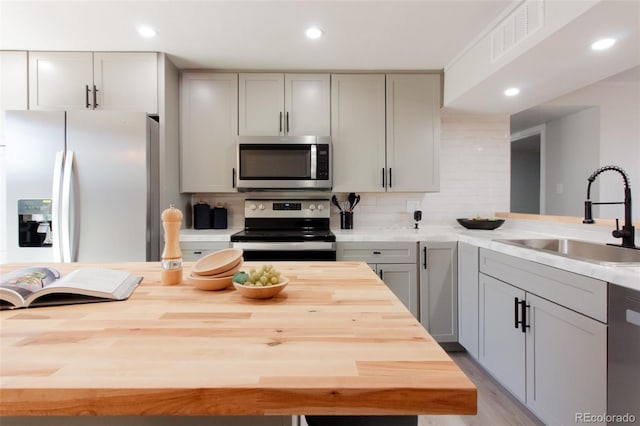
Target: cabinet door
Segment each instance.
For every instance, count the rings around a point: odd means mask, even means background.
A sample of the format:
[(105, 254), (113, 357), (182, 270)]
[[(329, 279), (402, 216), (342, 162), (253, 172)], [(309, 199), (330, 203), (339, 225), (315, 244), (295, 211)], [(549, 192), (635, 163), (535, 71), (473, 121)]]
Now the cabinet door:
[(152, 114), (158, 114), (158, 73), (157, 54), (153, 52), (147, 53), (127, 53), (95, 52), (94, 57), (94, 75), (93, 80), (97, 90), (97, 109), (127, 111), (146, 112)]
[(478, 360), (478, 295), (479, 251), (478, 247), (466, 243), (458, 242), (458, 308), (459, 342), (474, 359)]
[(525, 403), (525, 333), (515, 326), (516, 315), (515, 300), (522, 301), (525, 297), (525, 292), (508, 284), (480, 273), (479, 278), (480, 289), (479, 320), (479, 362), (487, 371), (516, 397), (521, 401)]
[(255, 136), (280, 135), (284, 134), (284, 111), (284, 74), (268, 73), (241, 73), (239, 77), (239, 125), (238, 134), (242, 136)]
[(93, 98), (87, 94), (87, 88), (92, 88), (93, 82), (93, 57), (91, 52), (29, 52), (29, 108), (33, 110), (62, 110), (87, 109)]
[(394, 294), (401, 300), (414, 317), (418, 318), (417, 283), (416, 268), (415, 264), (377, 264), (377, 273)]
[(314, 135), (323, 136), (330, 136), (330, 74), (285, 74), (285, 121), (284, 125), (286, 134), (296, 136)]
[(457, 263), (457, 242), (420, 242), (420, 321), (430, 334), (439, 342), (458, 342), (458, 309)]
[(237, 87), (237, 74), (227, 73), (185, 73), (182, 78), (181, 87), (181, 169), (181, 192), (234, 192), (234, 173), (236, 154), (237, 109), (238, 102)]
[(526, 336), (527, 356), (526, 376), (527, 390), (527, 406), (547, 424), (575, 424), (576, 413), (606, 413), (607, 363), (607, 326), (599, 322), (531, 294), (527, 294), (529, 328)]
[(381, 192), (385, 190), (382, 176), (385, 166), (385, 76), (377, 74), (361, 75), (347, 75), (333, 74), (331, 86), (331, 131), (333, 146), (333, 192)]
[(387, 190), (397, 192), (416, 191), (420, 192), (439, 191), (439, 121), (440, 99), (440, 75), (426, 75), (408, 74), (406, 75), (387, 75), (386, 79), (387, 167)]

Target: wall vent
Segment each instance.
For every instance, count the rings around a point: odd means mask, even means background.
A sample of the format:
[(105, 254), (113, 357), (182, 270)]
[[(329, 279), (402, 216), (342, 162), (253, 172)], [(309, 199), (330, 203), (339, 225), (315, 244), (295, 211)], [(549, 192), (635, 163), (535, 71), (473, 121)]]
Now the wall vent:
[(491, 33), (492, 45), (492, 62), (496, 60), (519, 44), (542, 27), (544, 23), (544, 0), (527, 0), (501, 21)]

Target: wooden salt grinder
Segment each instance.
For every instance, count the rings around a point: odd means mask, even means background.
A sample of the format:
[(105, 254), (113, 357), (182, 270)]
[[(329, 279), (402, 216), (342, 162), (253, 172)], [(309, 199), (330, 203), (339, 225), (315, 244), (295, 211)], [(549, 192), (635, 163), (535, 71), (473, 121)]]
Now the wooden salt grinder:
[(168, 285), (180, 284), (182, 281), (182, 255), (179, 243), (179, 232), (183, 216), (181, 211), (171, 204), (169, 208), (164, 210), (161, 215), (165, 237), (165, 244), (162, 256), (162, 263), (161, 280), (163, 284)]

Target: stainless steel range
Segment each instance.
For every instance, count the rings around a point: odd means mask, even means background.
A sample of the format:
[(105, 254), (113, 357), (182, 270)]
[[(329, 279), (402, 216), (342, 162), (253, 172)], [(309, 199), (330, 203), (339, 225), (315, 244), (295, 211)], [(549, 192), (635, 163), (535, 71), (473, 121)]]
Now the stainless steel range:
[(330, 201), (326, 199), (245, 199), (245, 229), (232, 235), (231, 240), (233, 248), (243, 248), (245, 260), (267, 261), (288, 260), (296, 261), (307, 260), (319, 260), (336, 261), (335, 235), (330, 231)]

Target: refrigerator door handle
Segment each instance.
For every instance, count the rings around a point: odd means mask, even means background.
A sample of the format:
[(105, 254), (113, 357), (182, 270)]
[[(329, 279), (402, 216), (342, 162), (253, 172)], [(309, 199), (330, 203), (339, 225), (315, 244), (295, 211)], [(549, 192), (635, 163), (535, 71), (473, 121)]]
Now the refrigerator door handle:
[(60, 235), (62, 250), (62, 262), (68, 263), (73, 261), (72, 254), (71, 216), (73, 170), (74, 154), (72, 151), (68, 151), (65, 156), (63, 176), (62, 179), (62, 199), (60, 212)]
[(52, 202), (52, 228), (53, 240), (52, 245), (54, 262), (62, 262), (61, 229), (60, 212), (62, 179), (64, 162), (64, 151), (57, 151), (55, 161), (53, 175)]

